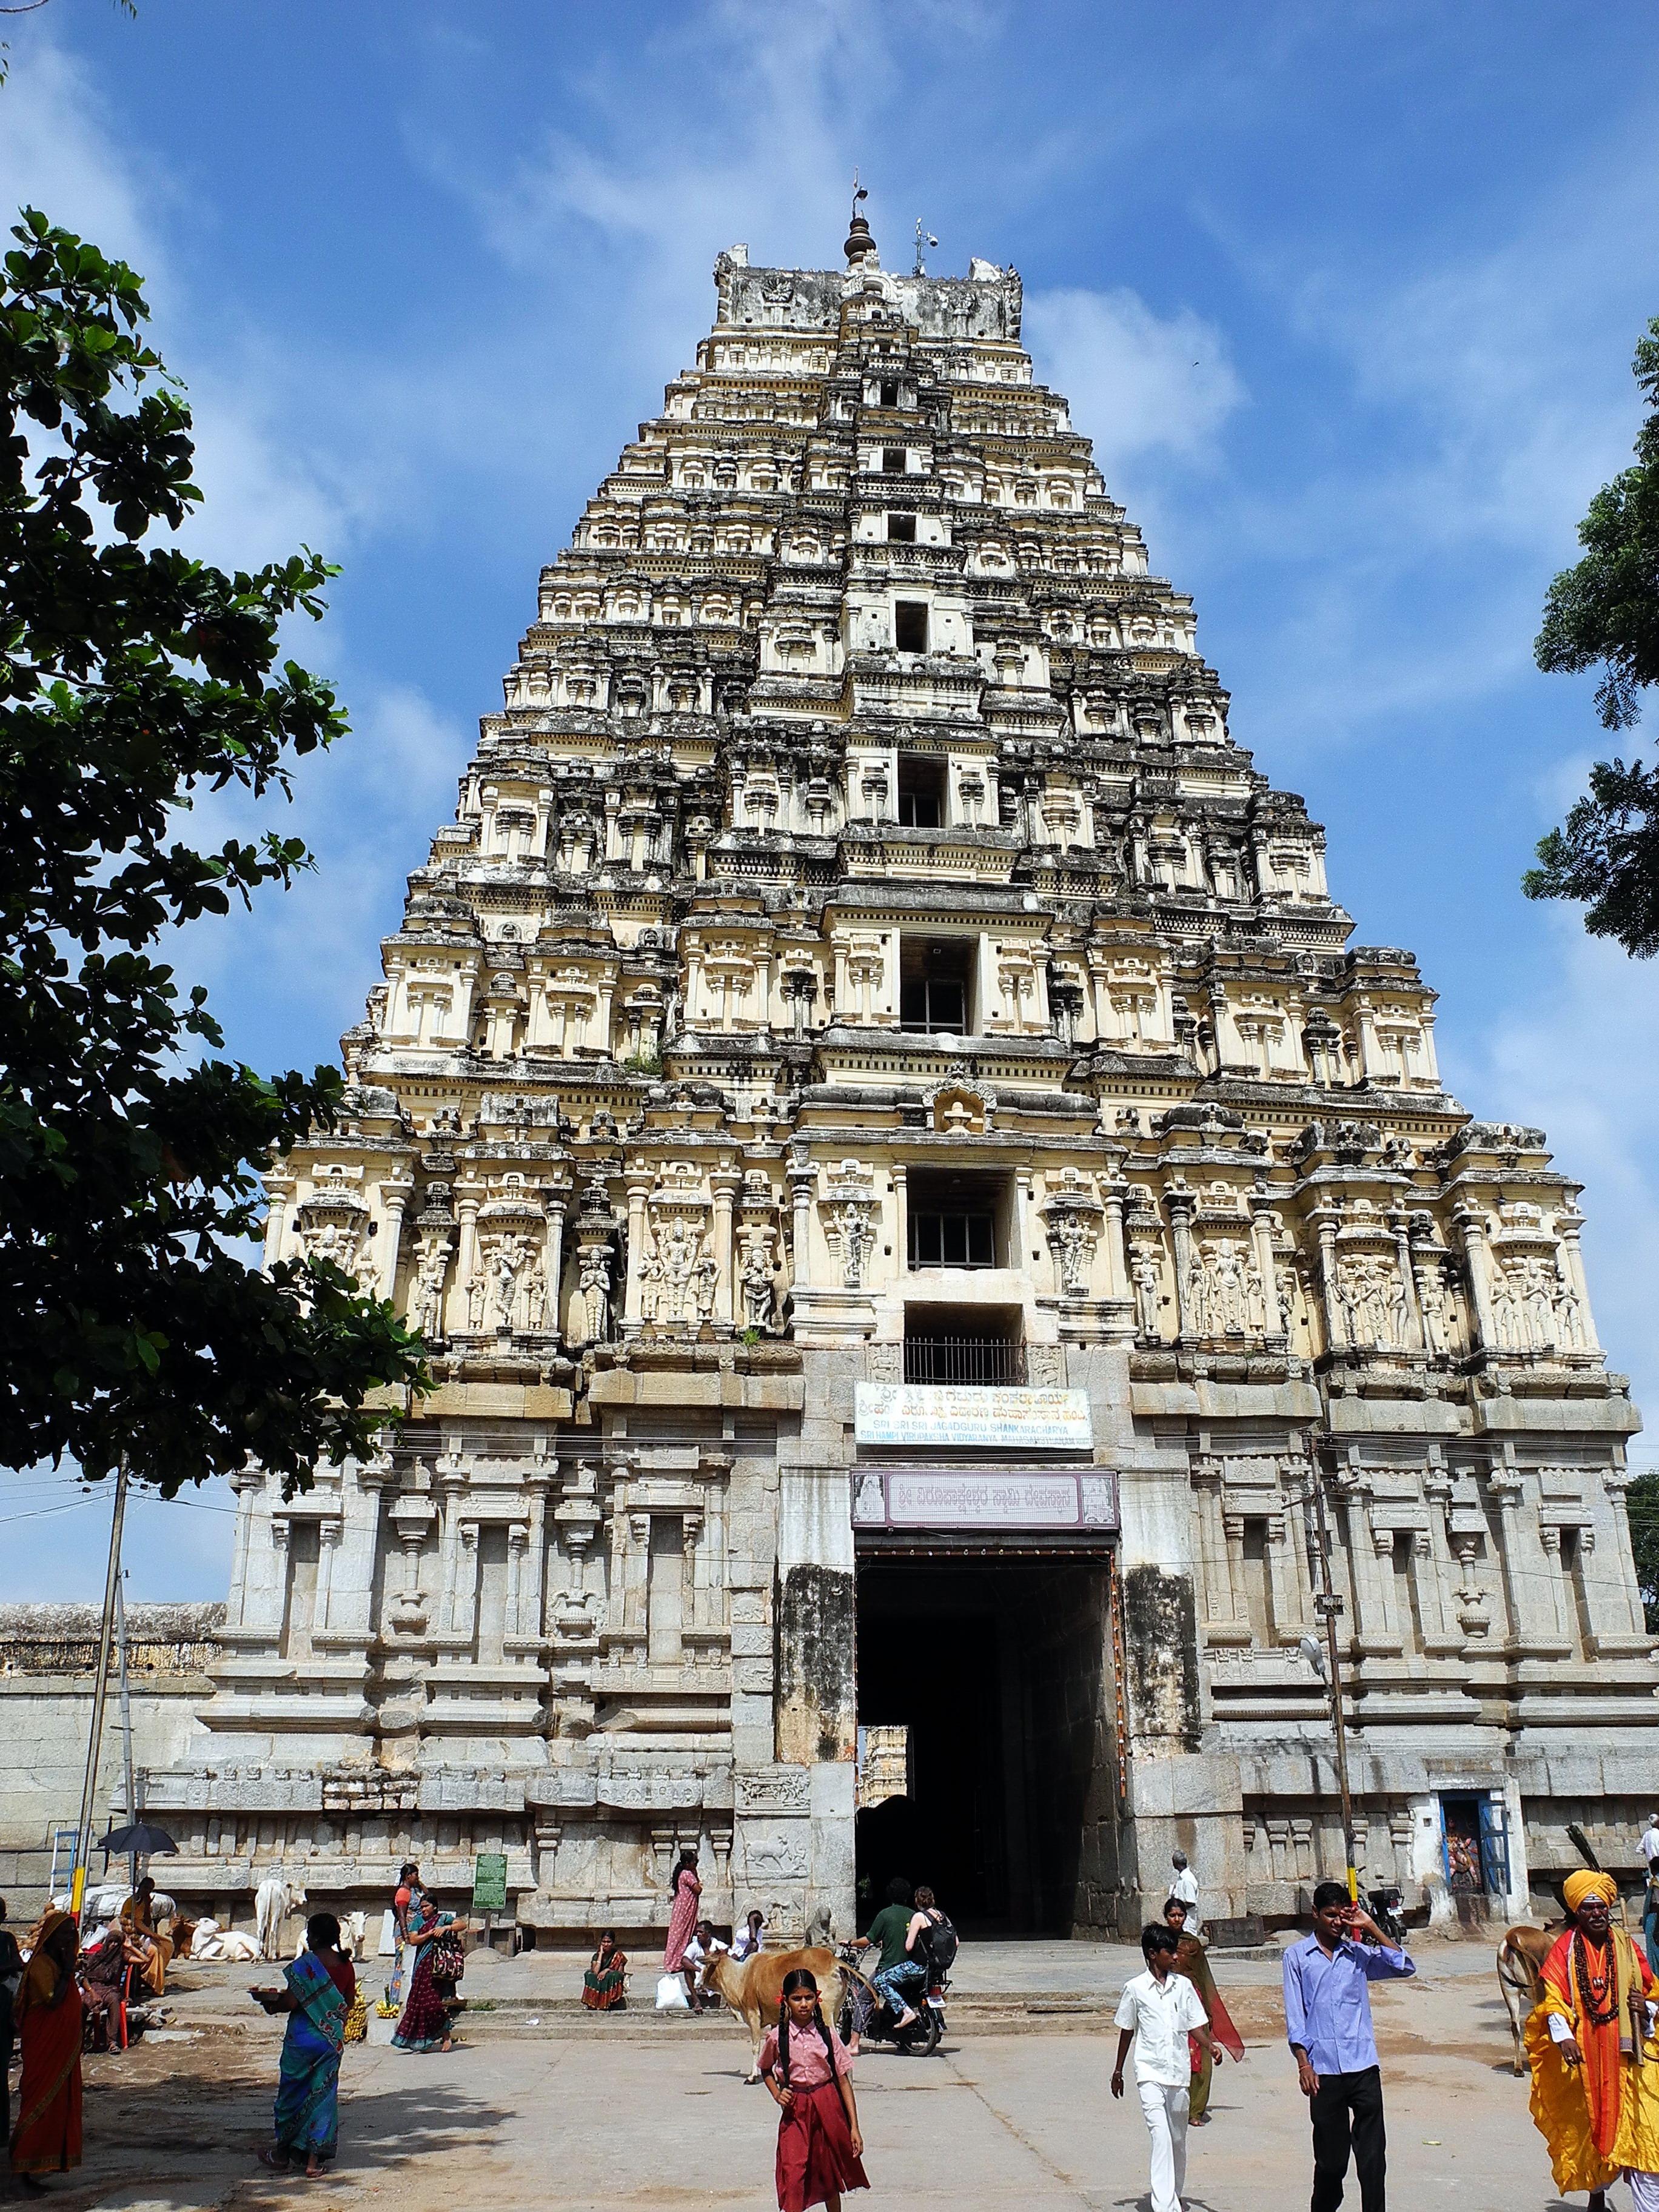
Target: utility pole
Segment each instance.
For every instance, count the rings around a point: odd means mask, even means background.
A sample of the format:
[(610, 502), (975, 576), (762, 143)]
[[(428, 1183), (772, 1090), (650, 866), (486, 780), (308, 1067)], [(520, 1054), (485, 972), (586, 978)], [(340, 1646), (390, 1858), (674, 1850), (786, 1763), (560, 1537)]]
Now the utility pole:
[(1332, 1711), (1345, 1846), (1346, 1882), (1352, 1901), (1358, 1898), (1354, 1828), (1346, 1747), (1344, 1684), (1341, 1673), (1337, 1622), (1345, 1607), (1342, 1597), (1333, 1589), (1330, 1558), (1330, 1534), (1326, 1508), (1323, 1471), (1318, 1459), (1320, 1438), (1316, 1431), (1310, 1431), (1308, 1446), (1316, 1525), (1321, 1588), (1313, 1599), (1315, 1613), (1323, 1622), (1328, 1669), (1328, 1691)]
[(91, 1831), (100, 1749), (106, 1696), (110, 1651), (118, 1595), (122, 1535), (128, 1479), (125, 1457), (118, 1464), (99, 1656), (88, 1759), (77, 1830), (70, 1911), (78, 1922), (83, 1905), (92, 1840)]
[[(117, 1627), (119, 1691), (124, 1756), (125, 1825), (131, 1826), (137, 1819), (135, 1794), (126, 1625), (125, 1611), (125, 1583), (127, 1574), (123, 1567), (117, 1581)], [(138, 1855), (136, 1850), (129, 1853), (130, 1889), (137, 1892)]]

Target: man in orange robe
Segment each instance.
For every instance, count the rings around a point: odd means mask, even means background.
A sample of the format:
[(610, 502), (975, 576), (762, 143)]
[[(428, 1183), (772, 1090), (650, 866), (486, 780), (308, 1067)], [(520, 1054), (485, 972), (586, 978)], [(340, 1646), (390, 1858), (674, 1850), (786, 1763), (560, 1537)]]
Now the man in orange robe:
[(22, 2065), (16, 2121), (10, 2137), (11, 2169), (29, 2194), (40, 2189), (35, 2175), (69, 2171), (82, 2162), (82, 2006), (76, 1973), (79, 1933), (75, 1918), (66, 1913), (49, 1909), (40, 1924), (15, 2002)]
[(1589, 2191), (1590, 2212), (1607, 2212), (1606, 2188), (1622, 2172), (1628, 2179), (1638, 2212), (1659, 2212), (1659, 2043), (1652, 2040), (1656, 2008), (1648, 2001), (1652, 1978), (1645, 1960), (1623, 1929), (1612, 1927), (1609, 1912), (1619, 1894), (1611, 1876), (1580, 1869), (1566, 1878), (1563, 1893), (1571, 1917), (1542, 1966), (1540, 2000), (1527, 2023), (1526, 2042), (1532, 2069), (1531, 2112), (1549, 2147), (1557, 2189)]

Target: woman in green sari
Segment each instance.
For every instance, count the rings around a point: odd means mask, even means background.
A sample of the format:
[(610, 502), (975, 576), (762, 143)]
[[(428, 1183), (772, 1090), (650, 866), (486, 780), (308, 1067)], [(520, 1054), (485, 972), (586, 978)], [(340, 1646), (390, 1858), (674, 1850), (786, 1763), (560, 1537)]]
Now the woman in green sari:
[(276, 2171), (286, 2171), (294, 2161), (303, 2159), (307, 2178), (317, 2178), (337, 2150), (338, 2125), (338, 2074), (348, 2015), (356, 1994), (355, 1969), (340, 1948), (340, 1927), (336, 1917), (323, 1912), (307, 1921), (306, 1948), (284, 1972), (284, 1989), (253, 1987), (250, 1992), (268, 2013), (286, 2013), (289, 2018), (280, 2062), (273, 2147), (259, 2154), (262, 2164)]

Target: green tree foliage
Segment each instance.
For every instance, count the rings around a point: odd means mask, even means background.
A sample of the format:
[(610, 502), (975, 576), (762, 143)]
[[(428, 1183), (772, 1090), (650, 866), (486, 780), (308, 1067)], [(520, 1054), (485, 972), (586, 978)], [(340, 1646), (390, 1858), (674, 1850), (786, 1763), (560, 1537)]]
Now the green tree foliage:
[(1627, 1494), (1627, 1509), (1638, 1584), (1650, 1633), (1659, 1634), (1659, 1469), (1643, 1474), (1632, 1481)]
[[(1636, 441), (1636, 462), (1597, 494), (1578, 532), (1584, 556), (1553, 581), (1535, 648), (1538, 664), (1546, 672), (1602, 671), (1595, 700), (1603, 727), (1626, 729), (1639, 720), (1642, 691), (1659, 680), (1659, 317), (1637, 346), (1632, 369), (1650, 410)], [(1659, 952), (1659, 772), (1616, 759), (1595, 763), (1589, 795), (1575, 803), (1563, 828), (1550, 832), (1537, 846), (1538, 866), (1526, 872), (1522, 886), (1530, 898), (1561, 897), (1587, 902), (1586, 926), (1592, 934), (1612, 936), (1636, 957)]]
[(329, 1263), (285, 1264), (267, 1278), (234, 1250), (261, 1227), (260, 1169), (340, 1108), (342, 1079), (330, 1068), (267, 1079), (212, 1054), (223, 1042), (198, 987), (185, 995), (152, 949), (167, 927), (211, 915), (310, 864), (301, 844), (272, 835), (203, 852), (179, 840), (195, 797), (217, 793), (289, 794), (290, 762), (333, 742), (347, 726), (329, 688), (276, 653), (278, 624), (298, 611), (317, 617), (329, 568), (311, 554), (232, 575), (186, 556), (172, 536), (197, 501), (189, 409), (138, 331), (148, 312), (134, 272), (27, 210), (0, 283), (0, 1464), (70, 1458), (99, 1478), (124, 1454), (133, 1475), (171, 1495), (181, 1483), (240, 1467), (250, 1455), (300, 1486), (316, 1462), (362, 1451), (386, 1415), (374, 1394), (424, 1382), (420, 1346), (384, 1304)]

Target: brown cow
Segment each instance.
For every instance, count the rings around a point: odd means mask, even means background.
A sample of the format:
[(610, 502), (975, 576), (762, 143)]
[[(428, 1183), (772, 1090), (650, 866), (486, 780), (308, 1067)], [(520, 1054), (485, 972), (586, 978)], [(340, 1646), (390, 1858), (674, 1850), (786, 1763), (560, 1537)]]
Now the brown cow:
[(748, 2028), (751, 2043), (751, 2069), (745, 2079), (751, 2083), (759, 2081), (759, 2055), (765, 2030), (777, 2022), (784, 1978), (798, 1967), (812, 1972), (820, 1990), (819, 2013), (834, 2033), (842, 1999), (843, 1971), (832, 1948), (815, 1947), (808, 1948), (759, 1952), (743, 1962), (734, 1961), (726, 1953), (719, 1954), (706, 1969), (707, 1980)]
[(1525, 2021), (1541, 1996), (1541, 1968), (1560, 1932), (1560, 1925), (1543, 1928), (1518, 1923), (1506, 1929), (1496, 1953), (1497, 1972), (1501, 1994), (1510, 2024), (1514, 2045), (1513, 2070), (1517, 2077), (1525, 2072), (1522, 2033)]

